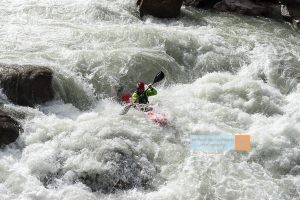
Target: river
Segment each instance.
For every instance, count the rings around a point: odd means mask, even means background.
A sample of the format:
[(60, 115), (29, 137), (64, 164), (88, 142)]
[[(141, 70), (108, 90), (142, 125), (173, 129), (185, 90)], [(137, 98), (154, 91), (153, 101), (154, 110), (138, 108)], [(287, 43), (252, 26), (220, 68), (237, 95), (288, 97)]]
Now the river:
[[(101, 199), (108, 200), (173, 199), (214, 200), (275, 199), (300, 200), (300, 34), (288, 24), (267, 19), (241, 16), (225, 13), (218, 13), (184, 7), (178, 19), (159, 19), (148, 16), (140, 19), (134, 0), (2, 0), (0, 4), (0, 62), (10, 64), (31, 64), (49, 66), (55, 73), (56, 99), (36, 108), (31, 108), (8, 104), (7, 107), (26, 113), (27, 117), (21, 121), (24, 131), (20, 136), (15, 146), (8, 147), (0, 151), (0, 199), (29, 200), (88, 200)], [(115, 100), (119, 89), (133, 90), (138, 79), (150, 83), (158, 71), (164, 71), (167, 77), (155, 87), (159, 93), (149, 101), (169, 116), (170, 126), (160, 126), (149, 121), (144, 114), (133, 109), (125, 115), (118, 115), (123, 107)], [(215, 153), (191, 150), (189, 146), (190, 135), (224, 135), (249, 134), (251, 138), (251, 151), (227, 151)]]

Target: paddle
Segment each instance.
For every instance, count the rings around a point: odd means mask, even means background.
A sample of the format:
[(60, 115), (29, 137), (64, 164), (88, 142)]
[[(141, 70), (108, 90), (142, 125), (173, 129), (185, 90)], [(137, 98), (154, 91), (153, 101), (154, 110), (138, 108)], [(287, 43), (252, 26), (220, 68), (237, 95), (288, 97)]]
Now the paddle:
[[(163, 78), (164, 80), (165, 75), (161, 70), (155, 77), (153, 82), (152, 85), (162, 80)], [(125, 115), (134, 104), (132, 102), (132, 104), (125, 106), (121, 113), (119, 114), (121, 115)], [(142, 93), (144, 93), (150, 88), (148, 88)]]

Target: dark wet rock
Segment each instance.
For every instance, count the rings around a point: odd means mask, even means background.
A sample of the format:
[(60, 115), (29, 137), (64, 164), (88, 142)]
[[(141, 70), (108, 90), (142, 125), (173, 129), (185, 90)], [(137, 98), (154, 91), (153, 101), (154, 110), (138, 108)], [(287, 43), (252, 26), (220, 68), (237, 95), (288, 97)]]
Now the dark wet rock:
[(203, 0), (184, 0), (183, 3), (183, 5), (195, 7), (200, 7), (199, 4), (204, 1), (205, 2), (207, 1)]
[(281, 12), (282, 10), (282, 15), (286, 21), (287, 21), (291, 22), (294, 26), (295, 28), (299, 28), (300, 22), (300, 1), (294, 1), (290, 0), (292, 1), (281, 1), (286, 5), (282, 5)]
[(258, 15), (262, 15), (264, 9), (263, 7), (252, 2), (247, 0), (237, 0), (233, 1), (229, 0), (224, 0), (214, 5), (214, 9), (225, 12), (226, 11), (236, 12), (240, 14), (244, 14), (257, 16)]
[(287, 5), (300, 5), (300, 0), (280, 0), (281, 3)]
[(227, 12), (231, 12), (236, 13), (253, 16), (262, 16), (271, 18), (279, 20), (285, 20), (293, 23), (296, 27), (299, 23), (300, 17), (300, 0), (280, 0), (282, 1), (276, 0), (185, 0), (184, 3), (185, 5), (199, 8), (208, 9), (213, 9), (218, 11)]
[(152, 183), (153, 177), (157, 174), (157, 169), (145, 158), (139, 158), (133, 155), (120, 151), (114, 151), (110, 152), (106, 152), (103, 158), (103, 164), (107, 166), (100, 171), (88, 171), (80, 173), (79, 180), (89, 187), (90, 187), (92, 191), (100, 191), (104, 193), (111, 193), (115, 192), (119, 190), (126, 190), (136, 188), (150, 189), (153, 187)]
[(138, 1), (137, 3), (139, 6), (140, 15), (141, 17), (145, 15), (151, 15), (155, 17), (162, 18), (173, 18), (178, 17), (180, 13), (180, 9), (183, 3), (183, 0), (140, 0), (142, 1)]
[(137, 0), (136, 5), (139, 6), (140, 6), (140, 5), (142, 1), (143, 0)]
[(300, 28), (300, 19), (298, 20), (293, 20), (293, 26), (296, 28)]
[(54, 98), (54, 92), (52, 86), (52, 82), (53, 74), (51, 70), (46, 67), (26, 65), (10, 65), (0, 64), (0, 77), (1, 87), (6, 95), (10, 101), (16, 104), (24, 106), (30, 106), (32, 107), (38, 104), (41, 104)]
[(291, 17), (287, 8), (286, 5), (282, 5), (281, 8), (281, 13), (284, 19), (288, 21), (292, 20), (291, 19)]
[(298, 4), (287, 5), (287, 10), (288, 8), (289, 13), (293, 19), (298, 20), (300, 20), (300, 3)]
[(21, 130), (21, 128), (18, 122), (11, 117), (5, 112), (0, 109), (0, 146), (6, 145), (16, 141), (19, 135), (19, 133)]
[(201, 8), (211, 8), (217, 3), (221, 1), (222, 0), (184, 0), (184, 5), (189, 6), (190, 6)]

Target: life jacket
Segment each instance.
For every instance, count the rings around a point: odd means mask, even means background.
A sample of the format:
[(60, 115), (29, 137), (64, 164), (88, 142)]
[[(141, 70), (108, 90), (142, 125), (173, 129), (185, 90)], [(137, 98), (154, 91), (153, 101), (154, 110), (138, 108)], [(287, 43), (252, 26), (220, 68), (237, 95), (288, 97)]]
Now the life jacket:
[(138, 98), (138, 102), (141, 104), (145, 104), (149, 103), (147, 94), (145, 93), (147, 92), (140, 93), (137, 91), (136, 90), (136, 95), (137, 93), (139, 97)]

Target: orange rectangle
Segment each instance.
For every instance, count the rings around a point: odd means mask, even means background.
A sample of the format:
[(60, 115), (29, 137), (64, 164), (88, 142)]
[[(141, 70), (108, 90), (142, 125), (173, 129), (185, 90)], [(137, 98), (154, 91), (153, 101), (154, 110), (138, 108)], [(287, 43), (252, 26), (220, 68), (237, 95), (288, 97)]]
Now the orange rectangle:
[(250, 149), (250, 135), (235, 135), (235, 150), (240, 151), (249, 151)]

